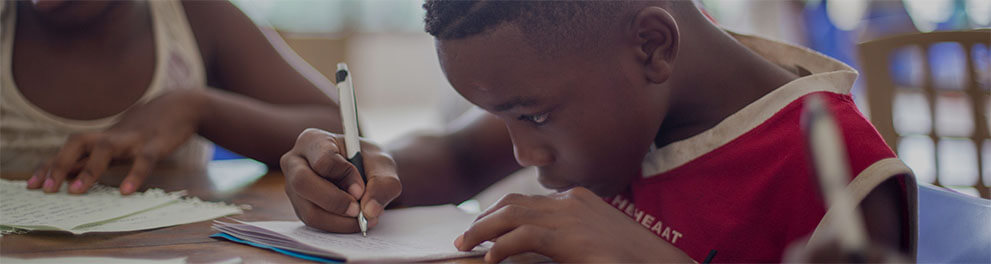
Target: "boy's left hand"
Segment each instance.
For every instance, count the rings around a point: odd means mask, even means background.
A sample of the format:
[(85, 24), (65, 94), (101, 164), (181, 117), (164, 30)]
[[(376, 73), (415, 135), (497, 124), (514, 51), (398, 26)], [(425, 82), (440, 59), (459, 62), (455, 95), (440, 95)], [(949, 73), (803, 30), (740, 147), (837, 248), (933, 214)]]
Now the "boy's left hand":
[(485, 256), (485, 262), (498, 262), (510, 256), (527, 252), (539, 253), (558, 262), (690, 262), (694, 261), (677, 248), (646, 230), (641, 225), (608, 204), (591, 191), (581, 187), (577, 187), (565, 192), (544, 196), (507, 195), (480, 215), (466, 232), (455, 240), (455, 245), (459, 250), (467, 251), (486, 241), (493, 241), (494, 245)]

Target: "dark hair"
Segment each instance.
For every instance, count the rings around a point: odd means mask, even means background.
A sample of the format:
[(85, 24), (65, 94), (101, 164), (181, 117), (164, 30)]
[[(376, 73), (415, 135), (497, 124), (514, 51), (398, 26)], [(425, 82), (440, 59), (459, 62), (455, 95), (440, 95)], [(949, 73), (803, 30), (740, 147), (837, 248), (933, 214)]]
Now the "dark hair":
[(621, 18), (627, 17), (623, 12), (624, 1), (578, 1), (502, 0), (472, 1), (460, 0), (427, 0), (423, 6), (426, 11), (424, 30), (439, 40), (461, 39), (482, 33), (497, 26), (509, 23), (517, 25), (533, 46), (547, 50), (558, 50), (564, 47), (573, 47), (599, 44), (603, 33), (620, 25)]

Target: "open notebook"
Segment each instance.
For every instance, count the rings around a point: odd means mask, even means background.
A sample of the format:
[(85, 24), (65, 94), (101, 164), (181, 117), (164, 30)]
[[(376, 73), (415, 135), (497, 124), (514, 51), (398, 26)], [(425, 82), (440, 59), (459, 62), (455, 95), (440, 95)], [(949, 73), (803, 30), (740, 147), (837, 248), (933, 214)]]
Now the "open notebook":
[(363, 237), (360, 233), (348, 234), (329, 233), (305, 226), (301, 221), (236, 222), (238, 223), (215, 221), (214, 229), (239, 239), (263, 245), (306, 254), (351, 262), (409, 262), (438, 260), (483, 255), (489, 247), (488, 242), (468, 252), (458, 251), (453, 244), (454, 239), (468, 228), (475, 216), (464, 212), (453, 205), (441, 206), (418, 207), (385, 211), (380, 218), (378, 225), (368, 231), (368, 237)]

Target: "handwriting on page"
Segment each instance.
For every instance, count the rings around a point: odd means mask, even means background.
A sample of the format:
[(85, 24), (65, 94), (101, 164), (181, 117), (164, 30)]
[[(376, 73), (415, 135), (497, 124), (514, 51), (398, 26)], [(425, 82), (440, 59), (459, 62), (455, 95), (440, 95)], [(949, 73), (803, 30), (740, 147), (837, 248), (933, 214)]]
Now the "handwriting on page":
[(160, 190), (147, 192), (139, 195), (122, 196), (115, 189), (107, 187), (93, 189), (85, 195), (71, 195), (66, 193), (64, 188), (57, 193), (48, 194), (37, 190), (27, 190), (23, 181), (17, 182), (0, 180), (0, 197), (4, 198), (0, 206), (0, 225), (19, 227), (32, 227), (36, 229), (58, 229), (67, 230), (82, 225), (110, 220), (159, 206), (177, 200), (177, 196), (166, 194)]
[(451, 243), (434, 244), (426, 243), (413, 243), (409, 241), (405, 241), (394, 236), (382, 236), (372, 233), (369, 237), (364, 237), (359, 234), (350, 234), (346, 235), (336, 234), (332, 235), (309, 227), (299, 226), (290, 231), (288, 235), (307, 244), (314, 245), (319, 245), (319, 247), (336, 250), (349, 255), (359, 252), (389, 252), (393, 254), (410, 254), (420, 252), (441, 252), (450, 251), (454, 248)]
[(243, 212), (239, 207), (220, 203), (203, 202), (198, 200), (188, 199), (182, 199), (159, 207), (136, 214), (132, 214), (112, 221), (92, 225), (88, 224), (74, 228), (72, 232), (76, 233), (93, 232), (116, 232), (141, 230), (164, 227), (180, 224), (203, 221), (234, 214), (239, 214)]

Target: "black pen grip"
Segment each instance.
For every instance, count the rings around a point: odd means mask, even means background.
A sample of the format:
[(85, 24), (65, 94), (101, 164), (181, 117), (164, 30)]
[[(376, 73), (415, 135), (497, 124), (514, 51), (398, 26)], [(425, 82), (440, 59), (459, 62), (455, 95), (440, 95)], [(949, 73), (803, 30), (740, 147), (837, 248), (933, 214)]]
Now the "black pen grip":
[(348, 159), (348, 162), (355, 166), (359, 173), (363, 182), (363, 183), (367, 183), (367, 177), (366, 177), (364, 168), (363, 163), (363, 159), (360, 151), (354, 155), (354, 157)]

